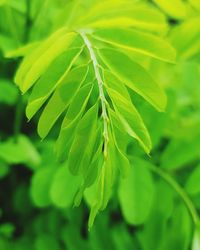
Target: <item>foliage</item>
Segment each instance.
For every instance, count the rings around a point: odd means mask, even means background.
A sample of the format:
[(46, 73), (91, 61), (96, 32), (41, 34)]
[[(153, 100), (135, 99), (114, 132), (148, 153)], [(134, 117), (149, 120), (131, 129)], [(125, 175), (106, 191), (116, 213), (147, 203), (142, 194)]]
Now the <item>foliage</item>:
[[(199, 227), (199, 201), (200, 109), (199, 95), (200, 65), (199, 57), (200, 21), (200, 6), (198, 1), (162, 1), (106, 0), (102, 1), (24, 0), (1, 0), (0, 5), (0, 48), (2, 52), (0, 78), (0, 118), (1, 122), (0, 163), (2, 221), (0, 225), (0, 249), (125, 249), (163, 250), (172, 249), (191, 249), (196, 250), (200, 248)], [(17, 88), (13, 83), (13, 78), (23, 95), (19, 93)], [(24, 112), (30, 121), (27, 124)], [(43, 141), (39, 140), (36, 130)], [(87, 220), (90, 231), (87, 231)], [(96, 218), (97, 213), (103, 210)]]

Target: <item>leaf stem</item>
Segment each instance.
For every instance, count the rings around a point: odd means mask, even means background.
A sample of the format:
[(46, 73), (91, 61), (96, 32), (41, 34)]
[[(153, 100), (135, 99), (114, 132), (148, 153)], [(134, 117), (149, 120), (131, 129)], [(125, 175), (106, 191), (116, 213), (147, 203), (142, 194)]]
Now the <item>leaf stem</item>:
[(148, 168), (157, 174), (165, 180), (179, 195), (182, 199), (191, 215), (193, 222), (196, 226), (199, 223), (200, 219), (198, 213), (195, 208), (193, 203), (183, 188), (168, 174), (161, 169), (157, 167), (151, 166), (153, 165), (148, 165)]
[(99, 70), (99, 66), (94, 50), (90, 41), (87, 36), (84, 32), (79, 32), (82, 38), (83, 39), (88, 50), (92, 61), (96, 79), (98, 84), (99, 94), (100, 99), (102, 108), (103, 128), (104, 146), (104, 156), (106, 159), (107, 155), (107, 149), (109, 140), (108, 133), (108, 124), (109, 120), (106, 105), (107, 107), (107, 102), (105, 96), (103, 88), (103, 81)]

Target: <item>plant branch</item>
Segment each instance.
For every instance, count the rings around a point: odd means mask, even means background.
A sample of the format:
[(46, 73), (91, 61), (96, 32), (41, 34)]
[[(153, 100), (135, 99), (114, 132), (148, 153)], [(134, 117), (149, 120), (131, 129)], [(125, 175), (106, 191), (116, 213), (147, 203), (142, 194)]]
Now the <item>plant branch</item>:
[(151, 166), (148, 165), (148, 168), (164, 179), (179, 195), (182, 199), (191, 215), (193, 221), (196, 226), (199, 223), (200, 219), (198, 213), (195, 208), (195, 207), (193, 203), (183, 188), (168, 174), (161, 169), (157, 167)]
[(80, 32), (80, 34), (85, 43), (90, 55), (92, 61), (95, 74), (98, 85), (100, 101), (101, 101), (102, 111), (103, 125), (104, 147), (104, 156), (106, 159), (107, 155), (107, 149), (109, 140), (108, 133), (108, 124), (109, 120), (106, 107), (107, 103), (104, 92), (103, 87), (103, 81), (99, 70), (99, 66), (94, 50), (90, 41), (87, 36), (84, 32)]
[(24, 38), (24, 42), (27, 42), (29, 38), (30, 28), (31, 24), (32, 26), (31, 16), (30, 18), (31, 13), (30, 15), (31, 9), (31, 5), (30, 0), (26, 0), (26, 16), (25, 29)]
[(23, 115), (23, 98), (19, 92), (18, 100), (16, 108), (15, 118), (14, 125), (14, 139), (16, 143), (18, 140), (18, 139), (20, 132), (22, 123)]
[[(14, 139), (17, 143), (20, 132), (23, 118), (23, 98), (21, 94), (19, 93), (17, 106), (16, 107), (15, 119), (14, 124)], [(23, 40), (23, 42), (27, 42), (29, 38), (29, 33), (31, 24), (30, 13), (30, 8), (31, 8), (30, 4), (30, 0), (26, 0), (26, 15), (25, 26), (25, 30)]]

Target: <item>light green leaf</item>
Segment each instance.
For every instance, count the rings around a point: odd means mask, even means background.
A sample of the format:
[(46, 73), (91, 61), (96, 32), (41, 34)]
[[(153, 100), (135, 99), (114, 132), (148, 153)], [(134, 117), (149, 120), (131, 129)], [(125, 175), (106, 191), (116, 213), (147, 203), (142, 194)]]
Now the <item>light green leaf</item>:
[[(103, 7), (101, 2), (98, 7), (98, 5), (94, 6), (84, 17), (81, 24), (85, 27), (94, 28), (102, 28), (112, 27), (114, 28), (118, 26), (123, 27), (134, 27), (142, 29), (147, 30), (158, 32), (165, 32), (167, 29), (167, 25), (165, 16), (159, 11), (153, 8), (149, 8), (146, 6), (139, 6), (131, 4), (127, 4), (121, 3), (119, 8), (116, 8), (116, 4), (115, 6), (105, 8), (107, 5), (114, 4), (105, 2)], [(94, 10), (97, 13), (94, 16)]]
[(156, 4), (170, 16), (177, 19), (185, 19), (187, 16), (187, 6), (185, 2), (186, 1), (178, 0), (153, 0)]
[(58, 159), (62, 161), (63, 160), (65, 159), (67, 155), (71, 145), (75, 130), (79, 122), (84, 111), (91, 93), (93, 86), (93, 84), (87, 84), (81, 88), (72, 101), (72, 102), (69, 107), (66, 115), (63, 121), (60, 132), (59, 136), (56, 143), (56, 151)]
[[(91, 142), (90, 141), (94, 135), (94, 133), (97, 128), (98, 107), (97, 103), (91, 108), (89, 109), (80, 121), (76, 129), (75, 136), (71, 148), (69, 152), (69, 156), (68, 163), (70, 171), (75, 175), (80, 173), (80, 169), (82, 165), (82, 161), (84, 161), (84, 158), (87, 153), (87, 144)], [(83, 166), (84, 168), (87, 166)]]
[(16, 41), (10, 37), (1, 33), (0, 36), (0, 51), (1, 51), (5, 54), (11, 50), (16, 49), (17, 45)]
[(194, 233), (192, 245), (192, 250), (200, 250), (200, 226), (198, 225), (197, 225), (195, 230)]
[(4, 5), (6, 2), (6, 0), (0, 0), (0, 6)]
[[(200, 47), (200, 35), (199, 37), (200, 29), (200, 17), (198, 16), (197, 16), (187, 20), (172, 30), (170, 38), (172, 44), (176, 49), (178, 53), (179, 57), (183, 58), (184, 59), (188, 59), (195, 55), (199, 53)], [(187, 34), (187, 36), (184, 35)]]
[(44, 42), (35, 50), (34, 50), (28, 55), (25, 58), (20, 66), (15, 78), (15, 81), (20, 88), (23, 93), (25, 93), (38, 79), (47, 69), (53, 60), (58, 56), (64, 52), (65, 52), (75, 39), (76, 37), (76, 33), (72, 32), (69, 33), (66, 29), (60, 29), (51, 36)]
[(113, 161), (112, 157), (110, 153), (108, 153), (108, 157), (107, 159), (102, 166), (100, 174), (95, 184), (94, 183), (94, 187), (93, 191), (94, 193), (92, 198), (94, 199), (93, 202), (91, 209), (88, 224), (89, 231), (90, 230), (99, 211), (105, 209), (111, 196), (113, 183), (114, 176)]
[(29, 120), (30, 119), (34, 116), (34, 115), (44, 103), (51, 94), (56, 88), (58, 86), (64, 82), (62, 81), (65, 81), (70, 69), (72, 66), (74, 62), (80, 54), (82, 50), (81, 48), (75, 48), (77, 49), (72, 49), (67, 51), (53, 61), (53, 62), (46, 71), (37, 82), (34, 87), (30, 96), (27, 108), (26, 109), (26, 114)]
[(105, 87), (107, 87), (111, 89), (114, 89), (115, 90), (127, 99), (127, 101), (131, 101), (130, 95), (129, 95), (128, 91), (123, 82), (119, 81), (119, 79), (109, 70), (105, 70), (103, 71), (104, 83)]
[(93, 184), (93, 183), (98, 175), (99, 167), (101, 164), (101, 156), (103, 159), (102, 152), (103, 145), (102, 138), (102, 128), (101, 124), (97, 124), (95, 121), (94, 124), (91, 128), (89, 135), (87, 135), (86, 140), (88, 140), (88, 142), (85, 148), (84, 153), (81, 164), (81, 171), (84, 177), (84, 186), (87, 187)]
[(117, 78), (127, 86), (140, 95), (146, 100), (153, 106), (160, 111), (164, 110), (166, 106), (166, 96), (164, 92), (145, 69), (141, 66), (133, 61), (127, 56), (119, 51), (108, 49), (102, 49), (99, 51), (99, 55), (105, 63), (110, 70), (114, 73)]
[(116, 113), (124, 128), (127, 133), (132, 137), (138, 141), (147, 154), (149, 154), (149, 153), (151, 149), (151, 141), (150, 137), (141, 117), (140, 116), (138, 112), (132, 103), (127, 101), (123, 96), (114, 90), (108, 88), (108, 92), (114, 106)]
[(40, 44), (40, 42), (33, 42), (18, 48), (14, 50), (8, 51), (5, 55), (6, 58), (22, 57), (26, 56), (27, 54), (31, 53), (31, 51), (37, 48)]
[(56, 90), (45, 107), (40, 117), (38, 124), (38, 133), (42, 139), (43, 138), (46, 137), (52, 127), (61, 114), (66, 110), (71, 101), (72, 100), (83, 83), (86, 77), (88, 70), (88, 69), (87, 65), (83, 65), (78, 67), (74, 69), (63, 79), (62, 83)]
[(116, 149), (116, 160), (118, 163), (118, 167), (122, 176), (125, 178), (128, 176), (130, 169), (130, 163), (128, 159), (126, 154), (125, 155), (124, 151), (126, 152), (126, 148), (128, 144), (126, 139), (126, 135), (123, 131), (119, 120), (115, 112), (110, 109), (109, 111), (109, 115), (111, 123), (113, 135), (113, 139)]
[[(86, 187), (90, 187), (95, 181), (98, 175), (99, 170), (102, 166), (103, 162), (103, 156), (102, 151), (103, 147), (102, 134), (98, 133), (102, 131), (97, 130), (97, 137), (92, 139), (96, 140), (96, 145), (92, 147), (90, 145), (89, 149), (93, 149), (93, 153), (92, 153), (89, 165), (87, 167), (87, 171), (85, 175), (84, 182), (84, 186)], [(99, 148), (96, 148), (97, 147)]]
[(86, 200), (90, 206), (91, 208), (88, 224), (89, 229), (91, 228), (98, 213), (100, 211), (105, 209), (112, 194), (112, 188), (115, 181), (116, 175), (116, 166), (118, 163), (116, 156), (115, 145), (112, 136), (110, 128), (108, 131), (109, 140), (108, 149), (108, 153), (101, 163), (102, 164), (99, 169), (99, 175), (94, 184), (86, 190), (85, 195)]
[(189, 0), (189, 1), (193, 7), (200, 11), (200, 1), (198, 0)]
[(148, 56), (161, 60), (168, 62), (174, 62), (175, 60), (176, 55), (175, 51), (165, 40), (154, 35), (139, 31), (133, 29), (129, 29), (115, 28), (110, 29), (106, 28), (108, 29), (101, 29), (97, 30), (90, 35), (95, 38), (97, 38), (96, 39), (123, 49), (128, 51), (135, 51), (147, 56)]

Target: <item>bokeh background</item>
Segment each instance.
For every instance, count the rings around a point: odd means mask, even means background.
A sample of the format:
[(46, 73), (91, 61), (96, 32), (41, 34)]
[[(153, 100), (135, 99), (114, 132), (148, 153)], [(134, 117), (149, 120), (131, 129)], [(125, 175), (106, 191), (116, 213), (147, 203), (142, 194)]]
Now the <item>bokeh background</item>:
[[(129, 156), (134, 158), (134, 174), (128, 178), (125, 190), (120, 189), (118, 183), (114, 188), (112, 198), (107, 209), (98, 215), (93, 227), (89, 233), (87, 225), (90, 205), (86, 195), (80, 206), (76, 208), (64, 204), (72, 184), (65, 174), (63, 166), (56, 161), (54, 153), (54, 146), (59, 124), (55, 128), (47, 139), (42, 142), (37, 134), (37, 117), (28, 122), (25, 116), (25, 110), (28, 94), (22, 96), (13, 81), (14, 76), (21, 59), (13, 58), (11, 52), (22, 46), (45, 38), (53, 31), (62, 26), (70, 10), (69, 6), (76, 0), (0, 0), (0, 250), (83, 250), (88, 249), (101, 250), (105, 249), (118, 250), (196, 250), (200, 249), (200, 232), (198, 220), (200, 207), (200, 57), (200, 0), (172, 0), (136, 1), (150, 8), (155, 8), (165, 15), (167, 28), (163, 36), (177, 49), (177, 63), (172, 65), (153, 60), (144, 62), (145, 66), (151, 74), (165, 89), (168, 96), (168, 105), (165, 113), (159, 113), (136, 97), (138, 109), (142, 114), (152, 137), (153, 149), (150, 159), (132, 144), (128, 149)], [(80, 1), (81, 9), (85, 3), (95, 4), (95, 1)], [(132, 221), (132, 213), (137, 213), (138, 223)]]

